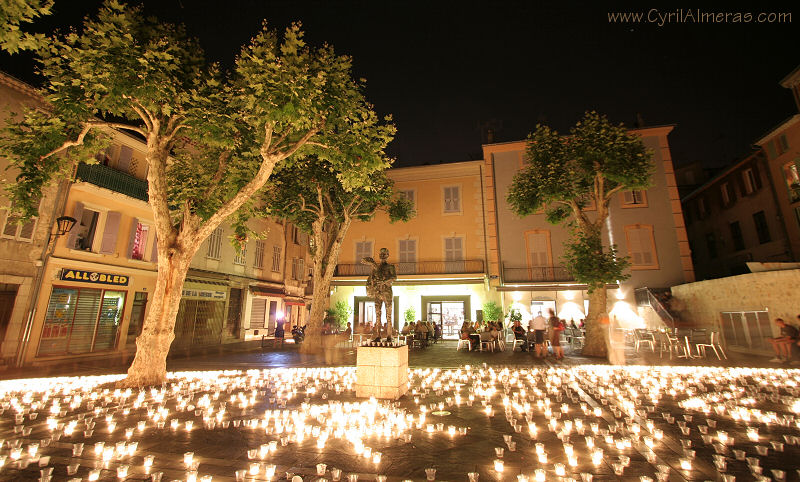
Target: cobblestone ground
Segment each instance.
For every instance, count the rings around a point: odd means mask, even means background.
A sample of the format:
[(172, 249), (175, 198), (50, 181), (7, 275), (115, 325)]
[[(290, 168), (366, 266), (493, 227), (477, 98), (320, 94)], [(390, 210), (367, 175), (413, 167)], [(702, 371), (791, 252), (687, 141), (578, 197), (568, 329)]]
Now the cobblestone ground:
[[(482, 481), (516, 479), (518, 475), (534, 480), (638, 480), (642, 477), (665, 480), (757, 480), (761, 478), (796, 480), (800, 462), (799, 371), (783, 369), (730, 368), (746, 360), (704, 361), (710, 367), (650, 366), (652, 362), (667, 362), (657, 356), (628, 353), (629, 367), (590, 365), (577, 356), (568, 356), (562, 365), (518, 352), (486, 353), (456, 352), (454, 343), (446, 343), (411, 352), (411, 392), (397, 402), (369, 402), (353, 397), (353, 350), (341, 350), (318, 357), (303, 357), (292, 347), (170, 360), (170, 370), (203, 370), (180, 375), (158, 390), (119, 392), (101, 385), (120, 377), (114, 375), (79, 382), (75, 379), (0, 382), (2, 480), (38, 480), (50, 470), (53, 480), (146, 480), (161, 472), (164, 481), (211, 477), (215, 480), (235, 480), (237, 471), (249, 480), (279, 480), (295, 474), (306, 480), (336, 480), (335, 467), (342, 479), (357, 475), (359, 480), (426, 480), (426, 469), (436, 469), (435, 480), (467, 480), (471, 471)], [(317, 464), (327, 464), (323, 476), (316, 476)], [(79, 456), (72, 452), (79, 443), (85, 444)], [(153, 456), (151, 468), (145, 469), (146, 456)], [(98, 370), (87, 366), (82, 374)], [(755, 366), (765, 362), (749, 359)]]

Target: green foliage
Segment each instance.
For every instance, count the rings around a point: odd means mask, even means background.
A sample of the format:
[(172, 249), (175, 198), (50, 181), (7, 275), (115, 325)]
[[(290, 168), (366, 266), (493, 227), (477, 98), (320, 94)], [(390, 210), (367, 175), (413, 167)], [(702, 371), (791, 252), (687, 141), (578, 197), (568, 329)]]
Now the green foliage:
[(410, 307), (405, 310), (403, 315), (404, 317), (404, 321), (410, 323), (414, 323), (416, 320), (416, 312), (414, 308)]
[(497, 321), (503, 317), (503, 313), (501, 308), (496, 302), (492, 301), (487, 301), (482, 305), (483, 316), (484, 320), (489, 321)]
[(340, 300), (335, 303), (332, 314), (336, 321), (337, 325), (340, 329), (346, 328), (347, 323), (351, 321), (351, 317), (353, 313), (353, 309), (345, 300)]
[(624, 272), (629, 268), (630, 264), (627, 257), (620, 257), (615, 244), (611, 246), (605, 251), (600, 237), (595, 234), (576, 233), (574, 239), (565, 245), (565, 253), (563, 258), (566, 268), (574, 275), (577, 282), (587, 284), (589, 293), (608, 284), (626, 280), (631, 276)]
[(22, 50), (35, 50), (46, 46), (46, 37), (42, 34), (35, 34), (22, 31), (21, 25), (33, 22), (37, 17), (50, 15), (53, 4), (53, 0), (0, 0), (0, 49), (12, 54), (16, 53)]
[[(570, 202), (578, 203), (595, 201), (596, 205), (607, 201), (611, 194), (623, 189), (642, 189), (649, 185), (652, 168), (651, 156), (638, 137), (632, 134), (622, 125), (613, 126), (606, 117), (593, 112), (588, 112), (570, 131), (569, 135), (561, 135), (547, 126), (538, 125), (533, 133), (529, 135), (525, 154), (526, 166), (515, 177), (507, 195), (507, 199), (513, 211), (520, 216), (528, 215), (546, 207), (549, 221), (555, 223), (563, 222), (569, 215), (578, 216)], [(596, 181), (603, 180), (603, 192), (594, 193)]]
[(515, 323), (517, 321), (521, 321), (522, 320), (522, 316), (521, 312), (517, 309), (511, 309), (508, 316), (509, 320), (511, 324)]
[[(507, 200), (516, 214), (525, 216), (544, 209), (547, 222), (554, 224), (565, 223), (573, 229), (574, 238), (567, 246), (564, 258), (567, 268), (579, 282), (587, 283), (592, 290), (607, 283), (628, 278), (622, 273), (629, 265), (628, 260), (619, 258), (615, 245), (605, 251), (602, 242), (602, 233), (608, 213), (608, 204), (612, 196), (621, 191), (648, 188), (653, 169), (652, 154), (644, 146), (640, 138), (632, 134), (622, 125), (612, 125), (606, 117), (593, 112), (588, 112), (570, 131), (569, 135), (561, 135), (547, 126), (539, 125), (529, 136), (525, 154), (526, 166), (515, 176), (507, 195)], [(591, 204), (598, 214), (588, 217), (586, 210)]]

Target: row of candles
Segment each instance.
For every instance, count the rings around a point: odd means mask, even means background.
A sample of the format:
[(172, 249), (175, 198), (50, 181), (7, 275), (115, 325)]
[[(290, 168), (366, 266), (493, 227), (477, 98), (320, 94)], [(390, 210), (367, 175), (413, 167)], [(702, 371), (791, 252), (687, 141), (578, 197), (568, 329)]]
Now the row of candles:
[[(240, 372), (193, 372), (172, 374), (167, 386), (142, 391), (97, 389), (97, 385), (114, 381), (114, 377), (0, 383), (0, 410), (13, 414), (14, 433), (7, 443), (10, 461), (41, 460), (50, 441), (57, 441), (63, 436), (93, 438), (96, 420), (104, 419), (106, 436), (145, 437), (147, 429), (189, 432), (233, 427), (279, 438), (246, 452), (251, 461), (246, 474), (271, 478), (276, 475), (267, 458), (274, 459), (278, 445), (313, 443), (323, 452), (329, 439), (349, 442), (354, 453), (379, 468), (383, 454), (364, 443), (373, 437), (390, 448), (395, 441), (409, 442), (414, 431), (451, 438), (467, 435), (468, 428), (427, 422), (427, 412), (448, 408), (468, 411), (476, 401), (490, 421), (501, 404), (509, 424), (507, 446), (512, 453), (527, 422), (527, 442), (533, 444), (532, 459), (556, 475), (576, 472), (581, 464), (576, 453), (586, 453), (594, 467), (608, 462), (619, 473), (631, 462), (625, 451), (636, 450), (658, 468), (655, 477), (665, 473), (654, 451), (668, 426), (680, 440), (685, 453), (673, 464), (686, 472), (693, 470), (690, 433), (696, 429), (704, 443), (715, 447), (715, 467), (723, 473), (728, 461), (744, 459), (755, 475), (762, 473), (758, 457), (746, 457), (746, 448), (756, 449), (756, 455), (765, 456), (769, 446), (761, 444), (760, 427), (770, 431), (780, 426), (789, 445), (797, 445), (798, 410), (797, 372), (784, 370), (656, 368), (646, 370), (635, 368), (586, 367), (571, 369), (502, 369), (465, 367), (459, 370), (415, 369), (411, 374), (413, 403), (403, 408), (395, 404), (373, 401), (350, 403), (327, 399), (333, 395), (351, 395), (354, 377), (353, 369), (294, 369)], [(137, 441), (95, 444), (95, 458), (106, 465), (137, 453)], [(561, 445), (568, 463), (550, 464), (546, 447)], [(51, 432), (51, 438), (21, 447), (34, 430)], [(678, 425), (680, 436), (673, 428), (674, 417), (662, 410), (665, 406), (686, 411)], [(505, 471), (506, 461), (499, 457), (490, 465), (498, 475)], [(151, 472), (154, 456), (143, 457), (143, 472)], [(569, 436), (587, 434), (579, 451)], [(187, 464), (187, 478), (199, 481), (198, 474), (192, 464)], [(692, 424), (692, 411), (706, 418), (706, 425)], [(131, 464), (117, 465), (117, 476), (126, 477)], [(73, 457), (81, 458), (83, 445), (75, 441)], [(717, 419), (731, 427), (713, 432)], [(784, 451), (783, 443), (772, 441), (771, 450)], [(737, 447), (734, 440), (746, 440), (754, 445)], [(650, 418), (657, 407), (663, 420)], [(96, 467), (87, 474), (89, 481), (98, 473)], [(746, 436), (734, 438), (729, 432), (744, 432)], [(53, 469), (44, 465), (43, 478)], [(38, 413), (50, 413), (42, 423)], [(591, 407), (587, 400), (601, 402)], [(539, 471), (530, 477), (539, 480)], [(773, 410), (757, 407), (761, 403)], [(727, 456), (729, 446), (734, 457)]]

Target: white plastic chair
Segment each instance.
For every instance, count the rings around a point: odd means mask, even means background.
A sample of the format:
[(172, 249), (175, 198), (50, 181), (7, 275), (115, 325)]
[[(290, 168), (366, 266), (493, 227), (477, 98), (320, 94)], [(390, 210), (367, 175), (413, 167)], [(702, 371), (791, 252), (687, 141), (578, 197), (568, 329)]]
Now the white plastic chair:
[(716, 331), (711, 331), (710, 334), (710, 338), (708, 343), (698, 343), (695, 345), (700, 355), (704, 358), (706, 357), (706, 348), (711, 348), (720, 361), (721, 359), (720, 352), (725, 359), (728, 358), (723, 349), (720, 343), (719, 336), (721, 335)]
[(457, 350), (461, 349), (462, 345), (464, 345), (468, 351), (470, 348), (470, 340), (466, 339), (459, 339), (458, 342), (456, 350), (459, 351)]

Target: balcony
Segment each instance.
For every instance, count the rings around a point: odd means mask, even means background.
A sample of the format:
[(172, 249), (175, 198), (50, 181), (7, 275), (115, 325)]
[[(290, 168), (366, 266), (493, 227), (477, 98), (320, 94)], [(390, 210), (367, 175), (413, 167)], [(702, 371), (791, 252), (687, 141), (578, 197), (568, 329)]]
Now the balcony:
[(564, 267), (559, 266), (555, 267), (516, 267), (503, 265), (503, 279), (504, 283), (525, 283), (548, 282), (566, 282), (575, 281), (574, 276)]
[(147, 181), (142, 180), (118, 170), (99, 164), (90, 164), (80, 163), (77, 168), (76, 175), (76, 180), (84, 181), (131, 197), (139, 200), (148, 201), (148, 185)]
[[(397, 275), (426, 275), (480, 273), (485, 273), (484, 264), (484, 260), (472, 260), (450, 261), (439, 260), (435, 261), (401, 262), (395, 263)], [(368, 276), (371, 272), (372, 268), (368, 265), (360, 264), (338, 264), (335, 272), (335, 276)]]

